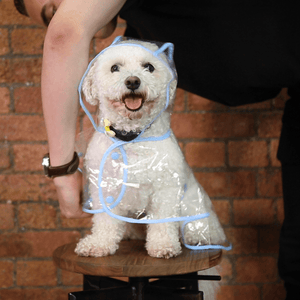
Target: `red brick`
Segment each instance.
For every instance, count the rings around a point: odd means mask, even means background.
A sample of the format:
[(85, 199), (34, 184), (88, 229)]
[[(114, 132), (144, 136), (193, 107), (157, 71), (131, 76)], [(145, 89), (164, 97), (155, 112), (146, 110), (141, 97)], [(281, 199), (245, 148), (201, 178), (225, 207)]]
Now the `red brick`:
[(10, 167), (11, 166), (9, 152), (9, 148), (7, 144), (1, 144), (0, 142), (0, 169), (6, 169)]
[(233, 275), (233, 269), (231, 261), (227, 258), (229, 257), (222, 257), (222, 260), (220, 264), (216, 266), (216, 268), (220, 274), (220, 275), (222, 278), (222, 283), (223, 283), (231, 279), (232, 279)]
[(194, 174), (196, 178), (199, 182), (204, 188), (210, 197), (218, 197), (228, 195), (228, 184), (227, 180), (228, 178), (227, 173), (223, 172), (209, 173), (202, 173), (198, 172)]
[(230, 221), (230, 205), (229, 201), (225, 200), (212, 200), (213, 205), (216, 213), (217, 214), (222, 225), (228, 225)]
[(4, 116), (0, 116), (0, 140), (19, 141), (45, 141), (47, 137), (46, 136), (46, 131), (43, 116), (18, 116), (12, 115), (8, 116), (2, 115)]
[(0, 28), (0, 55), (4, 55), (8, 53), (9, 51), (8, 34), (8, 30), (3, 28)]
[(42, 54), (43, 50), (44, 37), (45, 37), (46, 30), (43, 28), (20, 28), (13, 30), (11, 34), (11, 43), (12, 49), (14, 54)]
[(271, 107), (271, 100), (267, 100), (269, 101), (262, 101), (264, 102), (250, 104), (234, 107), (233, 107), (230, 109), (237, 110), (244, 110), (248, 111), (259, 110), (263, 110), (270, 109)]
[(174, 104), (173, 111), (180, 112), (180, 111), (184, 111), (185, 107), (185, 102), (186, 92), (183, 90), (178, 88), (176, 93), (176, 97), (174, 101)]
[(271, 140), (271, 146), (270, 153), (271, 165), (275, 167), (280, 167), (281, 165), (280, 161), (277, 158), (277, 153), (279, 142), (279, 140), (277, 139), (273, 140)]
[(188, 93), (188, 107), (190, 111), (205, 111), (224, 110), (228, 108), (226, 106), (197, 95), (196, 94)]
[(33, 23), (28, 17), (24, 16), (17, 12), (13, 3), (13, 1), (9, 0), (2, 0), (0, 3), (0, 25), (20, 24), (26, 25), (29, 24), (33, 24)]
[(3, 288), (7, 288), (13, 286), (13, 277), (14, 267), (14, 263), (10, 261), (0, 261), (0, 287)]
[(221, 286), (216, 298), (216, 300), (256, 300), (260, 299), (260, 288), (254, 285), (241, 285), (243, 286), (237, 285), (223, 285), (225, 286)]
[(237, 258), (236, 265), (236, 271), (237, 273), (236, 278), (236, 282), (243, 283), (253, 283), (276, 282), (278, 278), (277, 277), (277, 259), (273, 257), (264, 256), (266, 257), (241, 257)]
[(277, 219), (280, 224), (282, 224), (284, 220), (284, 202), (282, 198), (277, 200)]
[(57, 285), (56, 271), (56, 267), (54, 265), (52, 261), (17, 261), (17, 272), (16, 277), (18, 286), (53, 286)]
[(234, 172), (230, 173), (229, 184), (228, 189), (229, 187), (228, 196), (235, 197), (249, 197), (249, 196), (253, 197), (255, 193), (255, 175), (253, 172), (249, 171), (236, 171), (238, 172)]
[(286, 101), (290, 98), (288, 94), (288, 90), (287, 88), (283, 88), (279, 94), (279, 95), (274, 98), (273, 100), (273, 104), (275, 108), (279, 109), (283, 109), (285, 106)]
[(257, 253), (258, 251), (258, 233), (256, 229), (252, 228), (227, 228), (229, 229), (225, 229), (225, 231), (228, 241), (232, 244), (233, 248), (228, 252), (227, 252), (229, 255), (234, 254), (250, 254)]
[[(14, 207), (12, 204), (6, 203), (8, 204), (0, 204), (0, 230), (14, 229), (14, 217), (15, 216), (14, 211)], [(1, 287), (1, 283), (0, 285)]]
[(11, 75), (10, 64), (10, 60), (8, 59), (1, 59), (0, 62), (0, 83), (7, 83), (5, 82), (9, 81)]
[(191, 167), (220, 167), (225, 166), (225, 147), (224, 143), (220, 142), (195, 142), (186, 144), (185, 152), (185, 156), (188, 163)]
[(29, 59), (23, 58), (25, 59), (14, 59), (12, 64), (13, 78), (13, 82), (22, 82), (26, 83), (30, 82), (35, 83), (40, 83), (41, 77), (42, 58), (37, 58)]
[(197, 179), (207, 192), (210, 197), (255, 197), (255, 176), (254, 172), (248, 171), (238, 171), (236, 172), (218, 172), (210, 173), (206, 172), (200, 173), (201, 172), (195, 173)]
[(83, 282), (83, 276), (82, 274), (74, 273), (63, 270), (62, 271), (62, 275), (61, 273), (62, 281), (63, 285), (67, 286), (76, 285), (81, 285)]
[(62, 227), (65, 228), (91, 228), (92, 226), (92, 218), (88, 218), (72, 219), (61, 218), (60, 221)]
[(125, 29), (125, 27), (117, 27), (114, 32), (111, 36), (105, 39), (103, 39), (95, 38), (96, 53), (98, 53), (102, 51), (102, 50), (110, 45), (117, 36), (124, 35)]
[(286, 299), (286, 294), (285, 289), (283, 283), (279, 284), (264, 284), (263, 287), (263, 300), (282, 300)]
[(12, 59), (8, 59), (0, 60), (0, 83), (40, 83), (41, 72), (42, 58), (14, 58)]
[(258, 191), (260, 196), (263, 197), (278, 197), (282, 196), (282, 188), (281, 175), (281, 171), (277, 169), (272, 169), (270, 170), (263, 170), (259, 171), (258, 182)]
[(48, 152), (48, 146), (43, 144), (29, 144), (21, 145), (23, 144), (18, 144), (13, 146), (14, 156), (15, 166), (15, 170), (18, 171), (41, 171), (43, 170), (43, 166), (41, 164), (42, 158), (44, 154)]
[(25, 257), (32, 253), (32, 248), (30, 244), (30, 243), (25, 240), (25, 236), (21, 234), (11, 233), (7, 234), (2, 234), (0, 237), (0, 257)]
[(275, 212), (274, 201), (269, 199), (262, 199), (244, 200), (241, 199), (233, 201), (234, 220), (235, 225), (266, 225), (274, 223), (275, 216)]
[(48, 300), (47, 293), (45, 293), (45, 290), (39, 289), (41, 288), (35, 289), (21, 289), (17, 288), (19, 289), (8, 289), (0, 290), (0, 299), (11, 300), (21, 299), (24, 300), (38, 300), (44, 297), (44, 292), (45, 294)]
[(47, 300), (64, 300), (66, 299), (69, 292), (73, 292), (78, 291), (83, 289), (81, 287), (81, 289), (76, 287), (70, 288), (54, 288), (52, 285), (51, 287), (41, 288), (42, 287), (34, 288), (26, 288), (18, 289), (20, 288), (14, 289), (6, 289), (0, 290), (0, 299), (7, 300), (42, 300), (40, 299)]
[(279, 244), (280, 228), (278, 227), (273, 226), (271, 227), (264, 227), (259, 229), (259, 252), (262, 253), (270, 253), (277, 254), (279, 250)]
[(228, 146), (229, 156), (229, 162), (230, 166), (251, 167), (263, 167), (268, 165), (268, 150), (267, 143), (264, 141), (230, 141)]
[(197, 113), (191, 114), (176, 114), (176, 113), (172, 115), (171, 122), (171, 126), (177, 138), (215, 138), (238, 137), (249, 137), (254, 135), (254, 119), (252, 115), (244, 114), (209, 113), (201, 114)]
[(0, 175), (0, 183), (1, 181), (0, 190), (1, 200), (10, 200), (14, 201), (27, 200), (35, 200), (33, 201), (42, 200), (49, 200), (47, 199), (57, 200), (56, 191), (52, 181), (47, 178), (43, 175)]
[(41, 232), (32, 232), (18, 233), (2, 234), (0, 237), (0, 257), (52, 257), (53, 251), (58, 247), (64, 244), (74, 242), (78, 242), (80, 237), (80, 233), (76, 231), (59, 231), (51, 232), (43, 231)]
[(23, 87), (15, 89), (14, 93), (15, 107), (15, 111), (18, 113), (37, 113), (41, 114), (42, 112), (41, 90), (40, 87)]
[(282, 120), (282, 113), (264, 113), (259, 116), (259, 122), (258, 133), (259, 137), (266, 138), (276, 138), (280, 136), (281, 129), (282, 125), (281, 118)]
[[(21, 299), (24, 300), (29, 300), (28, 298), (24, 297), (24, 295), (25, 291), (20, 289), (0, 289), (0, 299), (11, 300)], [(34, 298), (29, 298), (32, 299)], [(1, 1), (0, 3), (1, 5)]]
[(18, 211), (18, 216), (19, 226), (28, 229), (28, 228), (47, 229), (56, 228), (56, 220), (57, 218), (56, 213), (56, 209), (51, 205), (36, 203), (31, 203), (29, 204), (20, 204)]
[[(9, 89), (4, 87), (0, 87), (0, 113), (8, 113), (10, 110), (10, 93)], [(1, 42), (0, 44), (1, 46)]]

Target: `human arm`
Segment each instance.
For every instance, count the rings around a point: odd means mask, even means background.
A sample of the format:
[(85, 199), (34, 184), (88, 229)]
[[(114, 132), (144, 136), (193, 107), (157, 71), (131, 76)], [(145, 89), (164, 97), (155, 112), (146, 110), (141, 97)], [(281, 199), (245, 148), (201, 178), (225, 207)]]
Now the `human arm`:
[[(117, 0), (113, 1), (107, 0), (64, 0), (57, 11), (50, 23), (47, 32), (44, 45), (42, 75), (42, 98), (44, 115), (47, 132), (51, 165), (56, 166), (62, 165), (71, 161), (73, 157), (74, 151), (76, 124), (79, 106), (78, 101), (77, 88), (81, 78), (88, 64), (90, 41), (96, 33), (113, 19), (124, 4), (125, 0)], [(81, 176), (77, 173), (76, 174), (53, 178), (56, 187), (59, 199), (62, 214), (67, 217), (84, 217), (89, 215), (82, 212), (80, 205)]]
[(117, 25), (118, 15), (116, 15), (107, 25), (102, 28), (95, 34), (94, 38), (104, 39), (110, 36), (114, 31)]

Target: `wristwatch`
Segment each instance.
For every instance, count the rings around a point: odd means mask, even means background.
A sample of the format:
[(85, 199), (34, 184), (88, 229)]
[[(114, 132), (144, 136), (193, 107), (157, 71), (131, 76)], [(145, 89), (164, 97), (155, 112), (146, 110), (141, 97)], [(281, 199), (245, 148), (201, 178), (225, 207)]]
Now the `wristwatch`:
[(42, 164), (44, 167), (44, 172), (47, 177), (52, 178), (60, 176), (64, 176), (66, 175), (75, 173), (77, 171), (79, 164), (79, 158), (77, 152), (74, 152), (74, 155), (72, 160), (68, 163), (64, 165), (52, 167), (50, 164), (49, 152), (43, 158)]

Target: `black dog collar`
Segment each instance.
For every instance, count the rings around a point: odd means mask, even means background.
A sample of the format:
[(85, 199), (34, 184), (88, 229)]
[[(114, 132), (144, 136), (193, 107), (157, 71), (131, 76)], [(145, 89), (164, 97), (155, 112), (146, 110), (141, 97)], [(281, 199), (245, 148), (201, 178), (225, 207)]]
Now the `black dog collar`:
[(111, 130), (116, 133), (115, 137), (123, 141), (130, 141), (136, 138), (141, 133), (139, 132), (129, 131), (129, 132), (122, 130), (123, 131), (115, 129), (113, 126), (110, 126), (110, 130)]

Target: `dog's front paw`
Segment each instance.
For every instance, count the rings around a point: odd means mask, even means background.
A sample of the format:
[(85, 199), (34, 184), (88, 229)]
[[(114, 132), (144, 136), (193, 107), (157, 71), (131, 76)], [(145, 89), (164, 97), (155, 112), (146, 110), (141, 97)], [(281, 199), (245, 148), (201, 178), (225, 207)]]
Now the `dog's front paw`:
[(101, 257), (105, 256), (112, 255), (115, 253), (118, 248), (118, 244), (116, 243), (108, 243), (104, 244), (99, 242), (99, 240), (91, 235), (89, 235), (79, 241), (74, 251), (77, 255), (82, 256)]
[(178, 256), (181, 252), (181, 247), (180, 242), (179, 242), (175, 244), (167, 243), (158, 243), (155, 245), (149, 245), (148, 243), (147, 248), (148, 253), (151, 257), (160, 258), (164, 258), (168, 259), (169, 258)]
[(158, 258), (169, 258), (178, 256), (181, 252), (181, 246), (179, 238), (178, 226), (174, 223), (166, 223), (162, 224), (150, 224), (148, 228), (147, 237), (146, 248), (150, 256)]

